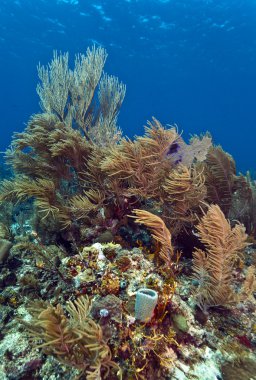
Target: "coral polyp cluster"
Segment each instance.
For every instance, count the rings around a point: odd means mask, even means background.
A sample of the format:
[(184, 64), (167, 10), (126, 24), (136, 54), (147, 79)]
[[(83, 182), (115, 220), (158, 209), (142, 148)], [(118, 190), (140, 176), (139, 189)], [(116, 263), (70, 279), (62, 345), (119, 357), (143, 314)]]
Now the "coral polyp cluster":
[(1, 330), (0, 355), (0, 379), (40, 379), (141, 380), (148, 379), (199, 380), (234, 379), (232, 368), (248, 362), (248, 371), (243, 370), (243, 379), (249, 379), (254, 370), (256, 341), (255, 212), (256, 186), (250, 175), (237, 175), (233, 158), (220, 147), (214, 145), (210, 135), (193, 136), (187, 144), (174, 126), (164, 126), (155, 118), (148, 122), (143, 136), (124, 138), (118, 124), (118, 114), (125, 95), (125, 87), (117, 78), (102, 73), (107, 55), (104, 49), (94, 47), (76, 57), (73, 70), (69, 69), (68, 54), (55, 54), (50, 64), (38, 67), (40, 82), (37, 88), (42, 112), (32, 116), (23, 132), (14, 135), (11, 148), (6, 151), (6, 159), (13, 175), (2, 180), (0, 186), (0, 259), (1, 270), (0, 322)]

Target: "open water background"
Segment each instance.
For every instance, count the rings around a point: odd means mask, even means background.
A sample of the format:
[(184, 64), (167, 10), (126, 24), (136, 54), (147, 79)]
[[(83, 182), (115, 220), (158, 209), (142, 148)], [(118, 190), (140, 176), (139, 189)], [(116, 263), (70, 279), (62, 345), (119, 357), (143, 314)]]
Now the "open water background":
[(0, 90), (1, 130), (0, 151), (5, 150), (10, 143), (12, 132), (23, 130), (30, 115), (39, 111), (38, 100), (35, 88), (38, 80), (36, 67), (40, 60), (43, 65), (51, 60), (53, 50), (69, 51), (71, 63), (76, 53), (85, 51), (88, 46), (99, 45), (104, 46), (109, 54), (105, 72), (118, 76), (127, 86), (127, 94), (120, 113), (119, 122), (120, 126), (129, 137), (143, 133), (143, 126), (152, 115), (156, 117), (163, 123), (176, 123), (186, 139), (192, 134), (210, 131), (216, 144), (218, 143), (236, 159), (238, 171), (255, 170), (256, 118), (256, 0), (248, 0), (94, 0), (0, 0)]

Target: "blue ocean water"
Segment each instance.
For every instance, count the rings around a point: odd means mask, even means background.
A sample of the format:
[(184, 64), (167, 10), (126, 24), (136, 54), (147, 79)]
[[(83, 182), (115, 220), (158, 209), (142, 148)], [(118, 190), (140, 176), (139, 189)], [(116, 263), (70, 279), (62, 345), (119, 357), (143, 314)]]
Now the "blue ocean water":
[(39, 111), (38, 98), (35, 88), (38, 80), (36, 67), (39, 62), (46, 64), (52, 57), (53, 50), (70, 52), (71, 62), (77, 52), (84, 52), (88, 46), (99, 45), (105, 47), (109, 55), (106, 67), (108, 73), (118, 76), (127, 86), (127, 94), (120, 113), (119, 123), (125, 134), (131, 137), (135, 134), (141, 134), (147, 120), (154, 116), (164, 123), (176, 123), (186, 139), (192, 134), (210, 131), (216, 143), (221, 144), (225, 150), (232, 154), (237, 163), (238, 170), (255, 169), (256, 112), (256, 0), (57, 0), (0, 0), (0, 80), (1, 134), (0, 151), (5, 150), (10, 142), (12, 133), (23, 129), (30, 115)]

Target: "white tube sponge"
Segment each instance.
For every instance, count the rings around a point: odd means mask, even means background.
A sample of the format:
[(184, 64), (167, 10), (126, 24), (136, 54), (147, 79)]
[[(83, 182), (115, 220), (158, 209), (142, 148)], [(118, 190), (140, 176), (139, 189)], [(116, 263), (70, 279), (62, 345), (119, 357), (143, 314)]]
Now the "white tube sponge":
[(142, 288), (137, 291), (136, 295), (135, 308), (135, 319), (143, 322), (147, 322), (152, 318), (155, 306), (156, 306), (158, 299), (158, 293), (155, 291), (151, 289), (146, 288)]

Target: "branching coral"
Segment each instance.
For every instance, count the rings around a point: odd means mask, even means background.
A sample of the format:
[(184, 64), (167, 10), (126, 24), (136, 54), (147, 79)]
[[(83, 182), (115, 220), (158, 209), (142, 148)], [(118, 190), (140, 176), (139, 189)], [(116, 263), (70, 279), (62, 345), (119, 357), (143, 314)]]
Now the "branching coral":
[[(58, 56), (55, 52), (52, 62), (46, 67), (40, 65), (38, 70), (41, 81), (37, 88), (41, 101), (41, 107), (45, 113), (33, 115), (24, 133), (15, 134), (11, 150), (7, 151), (7, 159), (16, 172), (37, 177), (51, 176), (55, 178), (72, 178), (73, 170), (77, 173), (81, 171), (87, 160), (93, 143), (97, 146), (105, 146), (119, 141), (120, 131), (117, 126), (117, 118), (125, 93), (125, 86), (114, 77), (105, 74), (101, 77), (106, 57), (105, 49), (92, 47), (92, 49), (87, 49), (86, 55), (77, 55), (74, 71), (68, 70), (68, 54)], [(98, 100), (95, 99), (98, 88)]]
[[(101, 145), (105, 145), (113, 142), (113, 138), (119, 138), (120, 132), (116, 125), (118, 113), (125, 95), (125, 86), (114, 77), (106, 74), (101, 78), (107, 55), (106, 51), (102, 48), (87, 49), (86, 55), (80, 54), (76, 56), (74, 71), (70, 70), (68, 66), (68, 53), (58, 55), (55, 51), (53, 61), (46, 67), (39, 65), (38, 71), (41, 82), (36, 88), (41, 100), (41, 106), (44, 112), (56, 115), (60, 121), (68, 127), (75, 125), (79, 127), (83, 135), (88, 139)], [(96, 106), (95, 96), (98, 86), (98, 99), (99, 107)]]
[[(148, 228), (152, 234), (152, 236), (160, 245), (159, 257), (162, 259), (167, 266), (167, 272), (174, 273), (177, 262), (177, 258), (175, 259), (174, 249), (172, 245), (171, 238), (171, 234), (164, 222), (161, 218), (147, 211), (143, 210), (135, 209), (133, 211), (135, 215), (135, 222), (142, 224)], [(177, 257), (179, 258), (180, 253)]]
[[(43, 213), (43, 217), (50, 217), (59, 223), (62, 228), (67, 228), (77, 219), (85, 219), (89, 211), (96, 208), (94, 195), (92, 204), (92, 195), (101, 192), (99, 201), (104, 198), (104, 193), (94, 185), (92, 176), (97, 169), (91, 163), (97, 154), (101, 158), (99, 147), (119, 142), (121, 133), (117, 125), (117, 116), (125, 95), (125, 86), (114, 77), (106, 74), (102, 75), (107, 54), (103, 48), (87, 49), (86, 55), (81, 54), (76, 57), (74, 71), (68, 68), (68, 54), (54, 54), (52, 62), (46, 67), (39, 65), (38, 71), (41, 82), (37, 88), (43, 113), (33, 115), (24, 132), (15, 134), (11, 147), (6, 154), (7, 162), (11, 165), (15, 175), (14, 180), (5, 182), (2, 186), (2, 200), (24, 201), (32, 197), (35, 201), (35, 206)], [(11, 190), (9, 194), (7, 189)]]
[[(183, 140), (176, 127), (166, 128), (155, 118), (147, 124), (144, 135), (133, 140), (120, 139), (121, 135), (117, 125), (117, 116), (125, 95), (125, 86), (116, 78), (102, 73), (107, 56), (105, 49), (93, 47), (87, 50), (85, 55), (81, 54), (76, 57), (73, 70), (69, 68), (68, 54), (54, 54), (53, 59), (48, 66), (39, 65), (38, 70), (40, 81), (37, 88), (43, 113), (32, 116), (24, 132), (15, 134), (11, 148), (7, 152), (7, 162), (11, 165), (15, 175), (14, 179), (3, 183), (1, 200), (24, 201), (32, 198), (36, 207), (45, 221), (55, 225), (59, 231), (73, 227), (73, 231), (85, 225), (96, 224), (102, 215), (107, 215), (116, 220), (117, 230), (134, 207), (142, 209), (149, 205), (150, 209), (157, 208), (161, 216), (175, 237), (183, 230), (188, 231), (195, 222), (206, 193), (210, 200), (215, 189), (215, 181), (221, 188), (222, 182), (227, 185), (226, 177), (232, 174), (232, 161), (227, 170), (220, 165), (224, 159), (211, 148), (211, 139), (209, 135), (201, 137), (194, 136), (188, 145)], [(220, 202), (223, 194), (218, 194)]]
[(229, 219), (234, 220), (238, 220), (245, 225), (247, 233), (254, 239), (256, 235), (256, 188), (255, 181), (251, 177), (249, 171), (245, 176), (241, 175), (237, 176), (234, 181), (234, 190), (231, 201), (231, 206), (229, 212)]
[(92, 190), (92, 189), (83, 193), (83, 195), (77, 195), (71, 198), (68, 204), (70, 210), (73, 216), (74, 217), (78, 220), (87, 220), (89, 216), (90, 213), (95, 212), (99, 209), (104, 200), (103, 194), (102, 194), (97, 190)]
[(37, 91), (41, 101), (40, 103), (41, 107), (46, 113), (51, 114), (56, 114), (58, 118), (62, 121), (64, 121), (64, 115), (67, 99), (68, 101), (69, 90), (71, 82), (71, 72), (68, 67), (68, 53), (62, 54), (58, 57), (57, 52), (54, 52), (54, 56), (52, 61), (47, 68), (39, 64), (38, 69), (38, 75), (43, 84), (38, 84)]
[(178, 150), (183, 156), (184, 162), (191, 163), (204, 157), (211, 139), (195, 139), (192, 146), (185, 144), (175, 127), (166, 129), (155, 117), (145, 129), (145, 135), (134, 140), (120, 139), (120, 132), (117, 127), (117, 116), (125, 94), (125, 87), (114, 77), (102, 73), (107, 54), (103, 48), (87, 49), (86, 55), (77, 55), (73, 71), (68, 68), (68, 55), (55, 53), (52, 62), (46, 67), (40, 65), (38, 69), (41, 82), (37, 88), (44, 113), (32, 116), (24, 132), (15, 134), (11, 149), (7, 150), (7, 161), (12, 167), (16, 177), (11, 181), (3, 183), (1, 200), (23, 201), (32, 198), (36, 207), (43, 217), (57, 225), (60, 230), (69, 228), (73, 225), (89, 224), (92, 216), (98, 221), (99, 210), (108, 215), (110, 213), (120, 221), (130, 212), (134, 204), (141, 208), (147, 202), (157, 202), (165, 220), (176, 219), (178, 214), (180, 222), (172, 231), (175, 235), (186, 222), (192, 223), (193, 215), (204, 195), (202, 180), (203, 176), (195, 169), (182, 165), (187, 183), (192, 183), (186, 190), (186, 196), (183, 201), (172, 193), (170, 186), (180, 180), (180, 170), (177, 166), (176, 154)]
[(106, 171), (111, 178), (116, 178), (119, 182), (119, 186), (123, 188), (127, 196), (135, 195), (144, 198), (158, 198), (161, 194), (161, 184), (166, 175), (171, 171), (171, 164), (167, 156), (168, 149), (177, 139), (178, 135), (175, 129), (165, 129), (158, 120), (154, 119), (147, 128), (145, 136), (137, 138), (133, 143), (131, 140), (123, 140), (120, 145), (112, 148), (106, 156), (101, 165), (102, 170)]
[[(175, 220), (172, 227), (175, 234), (187, 223), (192, 223), (195, 219), (194, 213), (199, 207), (206, 194), (206, 190), (204, 184), (204, 176), (202, 172), (202, 168), (197, 168), (197, 164), (189, 167), (175, 161), (178, 150), (188, 157), (192, 157), (193, 162), (195, 153), (192, 148), (190, 153), (189, 145), (184, 148), (185, 144), (177, 132), (175, 128), (165, 129), (157, 119), (153, 118), (153, 121), (148, 123), (145, 136), (136, 138), (135, 141), (127, 140), (122, 140), (120, 145), (112, 147), (103, 159), (101, 163), (101, 169), (109, 175), (108, 183), (115, 191), (124, 194), (127, 198), (136, 197), (140, 202), (144, 202), (150, 199), (158, 202), (161, 206), (163, 210), (163, 217)], [(201, 152), (200, 159), (204, 156)]]
[(232, 157), (228, 154), (224, 152), (220, 146), (216, 147), (211, 147), (208, 152), (206, 160), (204, 166), (205, 170), (204, 171), (206, 179), (207, 195), (207, 199), (209, 203), (215, 203), (219, 205), (223, 211), (225, 215), (227, 215), (231, 205), (232, 194), (234, 190), (234, 183), (236, 170), (234, 161)]
[(51, 305), (37, 304), (29, 310), (34, 317), (29, 323), (25, 323), (32, 339), (38, 342), (43, 341), (36, 347), (43, 348), (45, 353), (54, 356), (60, 361), (79, 370), (81, 374), (85, 375), (87, 380), (96, 380), (101, 378), (101, 374), (105, 379), (109, 376), (111, 369), (118, 371), (119, 378), (122, 379), (121, 370), (117, 364), (112, 360), (110, 348), (104, 339), (101, 327), (89, 317), (90, 305), (88, 298), (84, 297), (80, 297), (79, 299), (73, 302), (69, 301), (66, 309), (69, 314), (69, 319), (65, 314), (62, 308), (59, 304), (55, 307)]
[(237, 296), (234, 291), (233, 286), (233, 272), (238, 256), (247, 245), (246, 240), (247, 236), (243, 225), (239, 224), (232, 228), (229, 222), (225, 217), (218, 205), (213, 205), (209, 207), (208, 211), (203, 217), (197, 227), (199, 239), (205, 246), (206, 251), (199, 249), (195, 249), (193, 256), (193, 277), (198, 281), (198, 287), (195, 296), (197, 302), (200, 307), (205, 310), (211, 306), (226, 305), (237, 301)]
[(236, 170), (235, 163), (232, 157), (219, 146), (215, 147), (210, 147), (206, 159), (202, 165), (204, 169), (205, 180), (205, 184), (207, 191), (206, 199), (209, 204), (213, 203), (218, 204), (226, 216), (231, 220), (238, 220), (245, 225), (247, 233), (253, 237), (255, 234), (255, 201), (256, 197), (255, 184), (248, 173), (245, 175), (236, 175)]
[[(32, 116), (24, 132), (15, 134), (12, 143), (12, 147), (6, 153), (7, 163), (11, 165), (16, 174), (20, 173), (35, 178), (42, 178), (44, 177), (51, 178), (57, 181), (62, 177), (67, 178), (72, 178), (69, 171), (70, 163), (68, 166), (68, 156), (65, 156), (64, 154), (57, 156), (55, 152), (52, 153), (52, 149), (55, 149), (55, 143), (58, 143), (58, 147), (64, 143), (64, 135), (67, 134), (66, 141), (70, 139), (70, 130), (66, 129), (65, 125), (59, 121), (56, 115), (44, 113)], [(87, 157), (89, 149), (82, 144), (82, 135), (79, 144), (79, 150), (83, 151), (81, 155)], [(56, 138), (52, 138), (54, 134)], [(57, 131), (59, 135), (56, 136)]]
[(43, 218), (50, 216), (60, 222), (63, 223), (68, 221), (70, 217), (69, 209), (64, 205), (64, 201), (62, 197), (57, 193), (55, 184), (52, 180), (48, 179), (41, 179), (31, 180), (27, 177), (23, 176), (18, 176), (12, 180), (4, 180), (1, 185), (1, 191), (0, 200), (15, 201), (21, 202), (29, 198), (35, 198), (34, 204)]
[(200, 204), (204, 199), (206, 195), (206, 188), (203, 181), (205, 180), (202, 169), (200, 170), (195, 166), (191, 167), (187, 167), (182, 164), (179, 164), (176, 169), (172, 170), (168, 177), (166, 179), (163, 186), (166, 194), (165, 200), (171, 206), (172, 212), (171, 217), (173, 221), (171, 227), (177, 231), (188, 223), (192, 224), (196, 219), (195, 212)]

